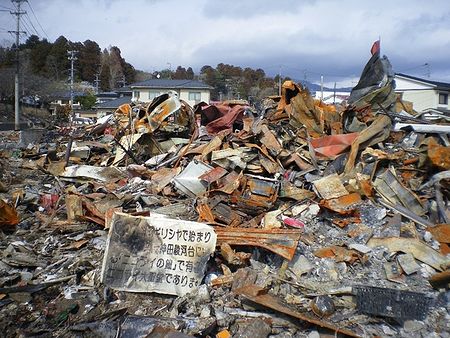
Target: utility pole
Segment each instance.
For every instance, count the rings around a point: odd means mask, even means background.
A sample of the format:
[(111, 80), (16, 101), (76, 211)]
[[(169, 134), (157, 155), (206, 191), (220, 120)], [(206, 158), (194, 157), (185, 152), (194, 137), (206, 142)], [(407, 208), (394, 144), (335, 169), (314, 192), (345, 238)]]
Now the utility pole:
[(123, 85), (121, 86), (124, 87), (125, 87), (126, 83), (126, 79), (125, 75), (122, 75), (122, 80), (118, 82)]
[(278, 82), (279, 92), (279, 96), (283, 95), (282, 94), (281, 85), (281, 64), (279, 67), (279, 72), (278, 76), (279, 74)]
[(429, 63), (425, 63), (424, 66), (426, 66), (426, 75), (429, 79), (431, 74), (430, 68), (430, 64)]
[(321, 101), (323, 101), (323, 75), (321, 75)]
[[(74, 79), (74, 61), (78, 59), (75, 56), (76, 51), (75, 50), (66, 51), (69, 56), (68, 58), (71, 62), (70, 83), (70, 110), (71, 108), (70, 117), (70, 125), (72, 128), (72, 126), (75, 116), (73, 108), (74, 93), (73, 89)], [(73, 140), (73, 132), (71, 129), (70, 133), (70, 137), (67, 146), (65, 157), (65, 166), (67, 166), (69, 162), (71, 149), (72, 148)]]
[(173, 78), (172, 77), (171, 63), (169, 62), (167, 62), (167, 64), (169, 67), (169, 79)]
[(333, 100), (333, 104), (336, 104), (336, 82), (334, 82), (334, 89)]
[(71, 62), (70, 77), (70, 100), (71, 116), (71, 120), (73, 120), (74, 116), (73, 110), (74, 90), (73, 91), (74, 83), (74, 61), (78, 59), (75, 56), (76, 51), (75, 50), (66, 51), (69, 56), (68, 58)]
[(99, 92), (99, 85), (100, 81), (99, 77), (100, 73), (96, 73), (95, 76), (94, 85), (95, 83), (95, 93), (98, 94)]
[(26, 11), (21, 11), (21, 3), (27, 0), (11, 0), (12, 3), (17, 3), (17, 10), (9, 13), (16, 16), (17, 21), (16, 22), (16, 31), (8, 31), (11, 33), (15, 33), (16, 37), (16, 58), (15, 81), (15, 129), (16, 131), (20, 130), (20, 108), (19, 103), (20, 105), (19, 98), (20, 93), (19, 84), (19, 73), (20, 69), (19, 56), (19, 37), (21, 33), (25, 34), (26, 32), (20, 30), (20, 16), (26, 14)]

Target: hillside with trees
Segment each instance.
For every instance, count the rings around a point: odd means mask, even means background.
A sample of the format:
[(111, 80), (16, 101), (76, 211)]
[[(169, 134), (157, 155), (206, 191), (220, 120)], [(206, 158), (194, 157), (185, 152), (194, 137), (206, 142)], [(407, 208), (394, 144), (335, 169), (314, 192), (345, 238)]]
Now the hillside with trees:
[[(151, 78), (188, 79), (198, 79), (203, 81), (214, 88), (211, 96), (212, 100), (237, 99), (260, 99), (269, 95), (278, 94), (278, 77), (272, 78), (267, 76), (263, 69), (242, 68), (238, 66), (220, 63), (215, 67), (208, 65), (201, 67), (199, 74), (195, 74), (192, 67), (177, 66), (174, 71), (170, 69), (164, 69), (150, 73), (136, 69), (122, 57), (120, 48), (112, 45), (102, 50), (98, 43), (89, 39), (83, 42), (73, 42), (62, 36), (58, 37), (53, 43), (32, 34), (25, 42), (19, 46), (20, 51), (22, 95), (27, 96), (37, 95), (45, 101), (51, 100), (53, 94), (68, 90), (68, 81), (70, 73), (70, 62), (68, 58), (68, 50), (76, 50), (75, 73), (74, 80), (77, 85), (77, 91), (89, 89), (91, 95), (98, 84), (98, 91), (108, 91)], [(12, 102), (14, 95), (14, 76), (15, 46), (7, 47), (0, 46), (0, 100)]]
[[(27, 95), (38, 95), (46, 99), (51, 99), (52, 94), (63, 91), (67, 91), (67, 85), (70, 73), (70, 62), (68, 58), (68, 50), (76, 50), (75, 72), (74, 77), (75, 83), (85, 83), (84, 88), (91, 86), (91, 90), (95, 85), (96, 76), (98, 77), (100, 90), (110, 90), (135, 81), (136, 69), (122, 57), (119, 47), (111, 46), (102, 51), (100, 47), (95, 41), (89, 40), (82, 42), (72, 42), (61, 36), (52, 43), (35, 35), (31, 35), (25, 42), (19, 46), (20, 53), (22, 94)], [(15, 45), (8, 47), (0, 46), (0, 98), (4, 101), (10, 101), (14, 95)]]
[(253, 97), (256, 98), (262, 98), (269, 95), (273, 95), (277, 93), (277, 84), (278, 78), (274, 79), (266, 76), (264, 70), (260, 69), (255, 70), (247, 67), (243, 69), (240, 67), (221, 63), (215, 68), (208, 65), (203, 66), (200, 71), (200, 76), (203, 81), (214, 88), (212, 92), (212, 98), (216, 100), (221, 99), (239, 98), (246, 99)]

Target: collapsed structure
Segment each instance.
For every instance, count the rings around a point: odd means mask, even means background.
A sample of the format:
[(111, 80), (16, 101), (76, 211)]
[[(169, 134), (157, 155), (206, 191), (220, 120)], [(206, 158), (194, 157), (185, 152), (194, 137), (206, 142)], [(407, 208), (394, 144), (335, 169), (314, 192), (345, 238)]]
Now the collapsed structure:
[[(9, 335), (58, 332), (58, 336), (143, 337), (232, 336), (249, 337), (304, 337), (330, 331), (350, 336), (373, 336), (448, 335), (449, 232), (448, 185), (450, 162), (447, 121), (440, 121), (437, 132), (427, 120), (418, 121), (431, 127), (424, 132), (414, 131), (415, 117), (395, 95), (392, 68), (387, 58), (373, 53), (345, 107), (330, 106), (314, 100), (305, 88), (289, 80), (283, 84), (281, 97), (266, 98), (261, 111), (234, 101), (213, 105), (202, 103), (193, 108), (178, 98), (175, 92), (166, 93), (147, 104), (125, 105), (93, 126), (77, 128), (71, 136), (51, 131), (40, 142), (21, 151), (4, 149), (2, 166), (16, 170), (16, 177), (3, 176), (3, 195), (10, 203), (0, 201), (0, 225), (3, 231), (0, 273), (0, 322)], [(70, 165), (62, 158), (68, 152)], [(19, 182), (18, 172), (26, 178)]]

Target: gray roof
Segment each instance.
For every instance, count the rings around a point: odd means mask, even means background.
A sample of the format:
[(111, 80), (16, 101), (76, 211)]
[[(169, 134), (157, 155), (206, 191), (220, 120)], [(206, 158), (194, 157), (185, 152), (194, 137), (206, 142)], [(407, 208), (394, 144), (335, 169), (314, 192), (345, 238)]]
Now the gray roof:
[(120, 93), (126, 93), (130, 92), (130, 94), (132, 90), (131, 90), (130, 86), (127, 85), (127, 86), (114, 89), (115, 92)]
[(99, 92), (99, 93), (95, 95), (98, 97), (117, 97), (120, 95), (116, 92)]
[(450, 83), (441, 82), (435, 81), (430, 80), (408, 75), (400, 73), (399, 73), (394, 74), (401, 77), (408, 78), (414, 80), (419, 81), (430, 84), (437, 87), (438, 90), (450, 90)]
[[(52, 96), (57, 99), (70, 99), (71, 95), (70, 96), (70, 91), (57, 91), (53, 93)], [(80, 97), (88, 95), (85, 92), (81, 91), (74, 91), (73, 93), (73, 97), (76, 98), (77, 96)]]
[(127, 96), (125, 96), (119, 98), (102, 103), (98, 104), (93, 107), (95, 109), (117, 109), (120, 105), (128, 103), (131, 103), (131, 97)]
[(180, 89), (212, 89), (214, 88), (200, 81), (196, 80), (186, 80), (188, 79), (183, 80), (161, 79), (151, 79), (144, 81), (135, 83), (130, 85), (131, 88), (145, 88)]

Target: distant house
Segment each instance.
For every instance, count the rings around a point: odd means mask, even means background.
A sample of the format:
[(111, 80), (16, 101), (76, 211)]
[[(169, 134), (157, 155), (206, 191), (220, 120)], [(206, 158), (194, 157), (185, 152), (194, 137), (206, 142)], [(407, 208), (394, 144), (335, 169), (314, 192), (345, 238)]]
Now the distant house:
[(395, 91), (400, 95), (402, 99), (413, 103), (414, 110), (418, 112), (439, 112), (448, 115), (450, 114), (449, 96), (450, 92), (450, 83), (433, 81), (404, 74), (399, 73), (395, 74), (396, 87)]
[[(70, 97), (71, 99), (70, 92), (68, 91), (60, 91), (62, 92), (58, 92), (53, 95), (53, 99), (50, 103), (50, 107), (49, 108), (53, 115), (54, 113), (55, 115), (57, 107), (68, 106), (70, 106), (71, 102)], [(81, 104), (77, 101), (76, 100), (77, 97), (81, 97), (87, 95), (83, 92), (74, 92), (73, 95), (74, 98), (73, 107), (74, 110), (78, 110), (81, 109)]]
[(127, 103), (131, 103), (131, 95), (132, 93), (130, 87), (122, 87), (110, 92), (103, 92), (96, 94), (97, 101), (93, 108), (96, 113), (96, 117), (99, 118), (104, 116), (108, 114), (114, 113), (119, 106)]
[(322, 98), (322, 93), (320, 90), (315, 92), (315, 99), (322, 100), (324, 103), (329, 104), (339, 104), (345, 101), (347, 101), (350, 95), (350, 91), (329, 91), (323, 91), (323, 96)]
[(115, 112), (117, 108), (123, 104), (130, 104), (131, 102), (131, 96), (124, 96), (115, 99), (106, 101), (102, 103), (97, 104), (93, 107), (96, 112), (96, 117), (99, 118), (104, 116)]
[(103, 103), (109, 101), (114, 100), (120, 97), (127, 96), (131, 98), (132, 92), (129, 86), (123, 87), (112, 90), (114, 91), (104, 92), (100, 92), (94, 95), (97, 97), (96, 103)]
[(101, 92), (97, 94), (96, 95), (97, 101), (96, 99), (96, 104), (100, 104), (105, 102), (114, 100), (120, 97), (119, 93), (117, 92), (112, 91), (110, 92)]
[(200, 81), (194, 80), (183, 80), (161, 79), (151, 79), (136, 83), (130, 85), (130, 89), (132, 90), (132, 101), (149, 102), (162, 94), (166, 93), (170, 90), (177, 91), (179, 98), (185, 101), (192, 106), (200, 102), (204, 102), (209, 103), (210, 99), (210, 92), (214, 88)]

